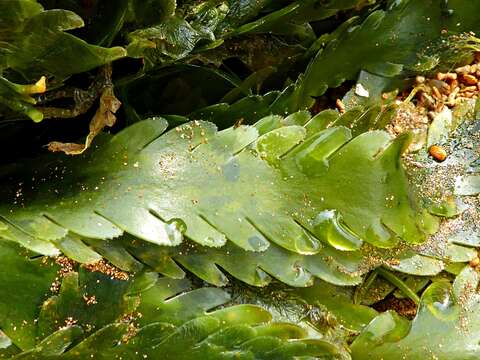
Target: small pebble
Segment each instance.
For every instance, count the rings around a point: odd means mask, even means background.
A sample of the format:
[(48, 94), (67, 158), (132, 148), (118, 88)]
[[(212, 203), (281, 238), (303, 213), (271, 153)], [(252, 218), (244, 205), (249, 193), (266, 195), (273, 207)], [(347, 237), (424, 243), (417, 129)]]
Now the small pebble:
[(340, 113), (342, 114), (346, 112), (346, 108), (342, 101), (339, 99), (337, 99), (336, 102), (336, 106)]
[(463, 92), (468, 92), (475, 91), (477, 90), (477, 86), (467, 86), (463, 88), (462, 91)]
[(462, 74), (463, 73), (469, 73), (470, 71), (470, 65), (465, 65), (465, 66), (457, 68), (456, 70), (455, 68), (455, 72), (458, 73)]
[(446, 75), (446, 79), (449, 80), (456, 80), (457, 78), (457, 74), (455, 73), (447, 73)]
[(476, 77), (472, 75), (468, 74), (464, 74), (462, 77), (463, 82), (468, 85), (476, 85), (478, 81)]
[(436, 86), (433, 86), (432, 88), (434, 96), (438, 99), (442, 99), (442, 96), (440, 92)]
[[(417, 76), (416, 78), (416, 82), (417, 84), (421, 84), (425, 82), (425, 77), (423, 76)], [(438, 74), (437, 75), (437, 79), (438, 77), (440, 73)], [(443, 79), (438, 79), (441, 80)]]
[(477, 257), (473, 259), (469, 262), (469, 265), (472, 267), (477, 267), (480, 263), (480, 259)]
[(432, 145), (429, 150), (429, 154), (437, 161), (439, 162), (443, 162), (447, 157), (447, 153), (446, 150), (442, 147), (437, 145)]

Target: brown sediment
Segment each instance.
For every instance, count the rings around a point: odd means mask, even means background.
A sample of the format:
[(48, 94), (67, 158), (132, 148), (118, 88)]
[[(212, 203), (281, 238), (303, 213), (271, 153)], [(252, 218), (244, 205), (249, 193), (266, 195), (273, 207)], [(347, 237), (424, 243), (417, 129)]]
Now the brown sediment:
[(410, 299), (404, 298), (406, 299), (401, 299), (397, 298), (393, 295), (389, 295), (387, 298), (373, 305), (374, 309), (380, 312), (385, 312), (391, 310), (395, 311), (400, 315), (405, 317), (411, 320), (416, 316), (418, 308), (416, 304)]
[(142, 318), (142, 314), (138, 312), (133, 312), (135, 313), (131, 313), (125, 314), (122, 318), (122, 322), (128, 324), (128, 327), (126, 333), (122, 336), (122, 340), (120, 340), (124, 343), (128, 343), (130, 339), (131, 339), (136, 336), (139, 330), (139, 325), (135, 322), (139, 319)]
[(397, 102), (399, 106), (396, 114), (391, 123), (387, 127), (386, 129), (391, 135), (396, 136), (406, 131), (415, 130), (422, 130), (426, 132), (431, 121), (432, 114), (427, 109), (417, 106), (412, 103), (405, 103)]
[(342, 114), (346, 112), (346, 107), (343, 102), (339, 99), (337, 99), (336, 102), (336, 107), (340, 113), (341, 114)]
[(92, 264), (87, 264), (81, 265), (86, 269), (92, 272), (99, 272), (109, 276), (113, 279), (125, 281), (129, 280), (129, 275), (127, 272), (123, 271), (102, 259), (102, 260)]
[(97, 304), (97, 300), (95, 295), (91, 295), (85, 294), (83, 295), (83, 299), (87, 305), (93, 305)]
[(50, 291), (54, 293), (58, 293), (60, 289), (61, 283), (61, 279), (65, 277), (68, 274), (74, 271), (75, 271), (75, 267), (76, 263), (72, 260), (65, 256), (59, 256), (55, 258), (55, 263), (59, 265), (61, 267), (60, 268), (57, 273), (57, 276), (52, 284), (51, 283)]
[(64, 322), (64, 325), (61, 327), (59, 328), (62, 329), (67, 328), (76, 325), (78, 322), (78, 320), (71, 317), (67, 317)]
[(415, 85), (411, 91), (403, 91), (397, 99), (397, 103), (400, 108), (396, 116), (386, 130), (393, 135), (397, 135), (408, 130), (426, 130), (429, 124), (445, 107), (452, 108), (460, 103), (469, 99), (477, 99), (480, 91), (480, 56), (477, 54), (473, 63), (458, 68), (451, 72), (444, 73), (439, 72), (431, 79), (421, 76), (417, 76), (415, 80)]
[(73, 272), (74, 271), (75, 263), (74, 261), (65, 256), (58, 256), (55, 260), (55, 261), (59, 266), (60, 264), (59, 276), (60, 274), (63, 278), (66, 274)]

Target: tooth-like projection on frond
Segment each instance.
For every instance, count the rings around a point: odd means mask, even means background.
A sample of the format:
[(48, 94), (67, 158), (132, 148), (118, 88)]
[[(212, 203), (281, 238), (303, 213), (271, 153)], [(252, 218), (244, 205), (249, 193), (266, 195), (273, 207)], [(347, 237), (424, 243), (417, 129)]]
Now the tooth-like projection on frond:
[[(121, 358), (126, 359), (167, 357), (172, 358), (180, 356), (184, 359), (295, 359), (302, 356), (324, 359), (343, 358), (344, 350), (332, 343), (321, 339), (310, 339), (306, 330), (300, 326), (285, 322), (273, 321), (271, 313), (261, 307), (247, 304), (230, 305), (230, 295), (224, 290), (206, 287), (195, 289), (188, 280), (176, 280), (159, 277), (156, 273), (142, 272), (134, 276), (116, 270), (108, 273), (99, 269), (86, 269), (82, 267), (64, 267), (59, 278), (59, 266), (46, 259), (31, 259), (29, 253), (21, 254), (20, 248), (11, 242), (1, 242), (0, 247), (0, 326), (2, 330), (1, 338), (11, 345), (2, 348), (2, 355), (10, 355), (20, 359), (84, 359), (92, 357), (104, 359)], [(15, 311), (11, 307), (11, 301), (15, 301)], [(49, 295), (49, 289), (59, 292)]]
[(414, 244), (422, 242), (430, 230), (424, 226), (429, 217), (418, 207), (410, 193), (400, 157), (410, 137), (404, 136), (393, 141), (383, 131), (370, 131), (353, 138), (349, 129), (342, 126), (327, 127), (309, 135), (314, 119), (301, 112), (285, 118), (270, 115), (253, 126), (232, 127), (219, 132), (212, 123), (196, 121), (174, 128), (165, 133), (167, 122), (157, 118), (140, 122), (113, 136), (103, 135), (91, 151), (76, 158), (52, 154), (23, 165), (15, 164), (4, 168), (4, 185), (0, 193), (3, 202), (0, 208), (3, 226), (0, 230), (0, 237), (18, 243), (35, 252), (51, 256), (61, 252), (79, 263), (95, 263), (103, 256), (122, 269), (136, 271), (146, 264), (166, 276), (182, 279), (184, 272), (179, 264), (211, 284), (224, 285), (228, 282), (224, 271), (249, 284), (263, 287), (274, 278), (294, 286), (308, 286), (316, 277), (338, 285), (359, 284), (361, 275), (390, 258), (411, 258), (401, 252), (391, 256), (385, 254), (366, 266), (365, 244), (370, 244), (380, 252), (401, 243)]

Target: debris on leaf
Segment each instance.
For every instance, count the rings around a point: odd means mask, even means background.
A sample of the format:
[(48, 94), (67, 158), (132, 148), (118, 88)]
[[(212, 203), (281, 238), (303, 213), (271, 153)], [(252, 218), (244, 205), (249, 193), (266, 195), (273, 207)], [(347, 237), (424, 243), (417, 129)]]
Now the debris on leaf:
[(363, 97), (367, 97), (367, 99), (370, 95), (368, 90), (364, 88), (364, 87), (361, 83), (357, 83), (355, 90), (355, 93), (359, 96)]
[(81, 154), (90, 147), (95, 137), (106, 127), (111, 127), (115, 124), (116, 118), (115, 114), (122, 104), (115, 96), (112, 83), (111, 82), (111, 66), (105, 66), (103, 72), (105, 75), (104, 79), (106, 83), (101, 91), (99, 107), (89, 125), (89, 133), (84, 144), (52, 142), (47, 145), (50, 152), (63, 152), (68, 155), (77, 155)]
[(111, 279), (115, 279), (125, 281), (129, 280), (129, 274), (123, 271), (108, 263), (103, 259), (98, 262), (91, 264), (84, 264), (83, 267), (89, 271), (94, 272), (98, 272), (106, 275), (110, 277)]

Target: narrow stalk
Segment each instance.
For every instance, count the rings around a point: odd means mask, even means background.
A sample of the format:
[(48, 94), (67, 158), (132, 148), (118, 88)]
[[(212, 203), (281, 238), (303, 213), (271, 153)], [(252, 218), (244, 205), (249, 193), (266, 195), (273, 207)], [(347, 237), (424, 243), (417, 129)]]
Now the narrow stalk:
[(354, 293), (353, 300), (354, 304), (360, 304), (366, 291), (368, 290), (376, 278), (378, 274), (377, 270), (373, 270), (368, 276), (363, 283), (356, 288)]
[(378, 274), (382, 276), (385, 279), (390, 282), (398, 288), (402, 293), (413, 301), (418, 305), (420, 304), (420, 299), (418, 295), (402, 280), (391, 272), (383, 268), (378, 268), (377, 270)]

